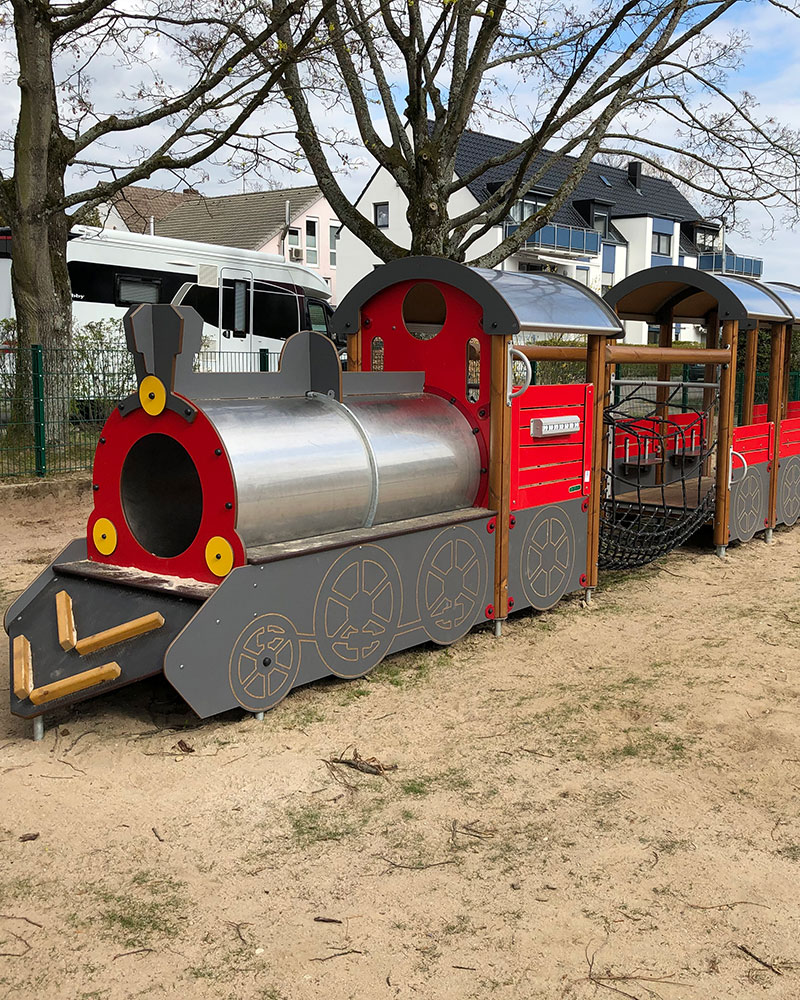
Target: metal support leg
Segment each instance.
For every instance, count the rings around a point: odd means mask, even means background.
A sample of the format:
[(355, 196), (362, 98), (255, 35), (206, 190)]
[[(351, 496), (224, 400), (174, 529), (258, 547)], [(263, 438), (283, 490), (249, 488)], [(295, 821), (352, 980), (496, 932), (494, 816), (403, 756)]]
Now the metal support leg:
[(593, 595), (593, 588), (587, 588), (585, 591), (585, 595), (584, 599), (586, 604), (589, 605), (592, 603)]
[(494, 636), (499, 638), (502, 633), (502, 619), (495, 619), (494, 624)]
[(254, 713), (254, 719), (257, 721), (262, 721), (264, 720), (265, 712), (261, 711), (259, 712)]
[(37, 742), (42, 740), (44, 736), (44, 719), (42, 715), (32, 718), (33, 726), (32, 739)]
[(726, 551), (727, 545), (716, 545), (716, 553), (717, 557), (721, 559), (725, 559), (726, 555)]
[(773, 528), (767, 528), (765, 532), (765, 542), (768, 544), (772, 542), (773, 538)]

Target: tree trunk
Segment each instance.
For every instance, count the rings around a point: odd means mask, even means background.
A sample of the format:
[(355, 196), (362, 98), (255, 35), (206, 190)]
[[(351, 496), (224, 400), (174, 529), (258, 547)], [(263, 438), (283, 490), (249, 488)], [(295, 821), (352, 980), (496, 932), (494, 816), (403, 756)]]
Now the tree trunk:
[(31, 414), (30, 345), (41, 344), (44, 349), (48, 408), (46, 440), (62, 441), (68, 432), (69, 391), (64, 374), (66, 366), (51, 352), (68, 348), (71, 340), (72, 300), (66, 257), (69, 220), (60, 206), (64, 195), (64, 175), (71, 145), (59, 128), (57, 96), (53, 73), (53, 29), (45, 6), (29, 0), (13, 0), (19, 63), (20, 110), (15, 140), (15, 196), (10, 224), (12, 229), (12, 287), (16, 314), (19, 361), (12, 408), (18, 417)]
[[(447, 245), (449, 235), (448, 220), (448, 201), (447, 186), (449, 182), (440, 169), (437, 145), (426, 137), (417, 143), (415, 168), (416, 180), (406, 214), (411, 233), (410, 255), (448, 256)], [(427, 132), (427, 122), (424, 126)]]

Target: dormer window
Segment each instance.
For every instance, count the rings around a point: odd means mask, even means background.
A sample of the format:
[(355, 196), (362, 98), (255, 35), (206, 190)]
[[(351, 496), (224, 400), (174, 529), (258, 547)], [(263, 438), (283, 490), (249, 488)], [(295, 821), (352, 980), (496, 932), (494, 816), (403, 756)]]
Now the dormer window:
[(535, 214), (547, 205), (549, 198), (543, 195), (528, 194), (514, 203), (511, 212), (511, 217), (515, 223), (520, 224)]
[(604, 239), (608, 237), (608, 215), (607, 211), (595, 208), (593, 215), (593, 227)]
[(717, 238), (717, 233), (709, 229), (701, 229), (699, 228), (695, 230), (695, 237), (694, 242), (700, 252), (714, 252), (716, 248)]

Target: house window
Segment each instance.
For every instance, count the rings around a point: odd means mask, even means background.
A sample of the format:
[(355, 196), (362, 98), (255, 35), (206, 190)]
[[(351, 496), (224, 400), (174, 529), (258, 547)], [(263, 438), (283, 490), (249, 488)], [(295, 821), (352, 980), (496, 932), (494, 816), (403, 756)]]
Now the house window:
[(700, 252), (714, 252), (716, 248), (717, 235), (714, 231), (703, 229), (699, 229), (695, 231), (695, 244)]
[(653, 233), (653, 253), (659, 255), (668, 256), (672, 256), (671, 244), (672, 238), (669, 234)]
[(606, 212), (602, 212), (595, 210), (593, 217), (593, 226), (594, 230), (600, 233), (603, 238), (608, 237), (608, 215)]
[(379, 203), (374, 203), (373, 207), (374, 211), (374, 224), (379, 228), (389, 228), (389, 205), (386, 201)]
[(288, 245), (291, 247), (300, 247), (300, 233), (299, 229), (293, 228), (288, 229)]
[(532, 216), (545, 207), (549, 200), (547, 197), (536, 195), (527, 195), (515, 203), (512, 208), (511, 215), (514, 222), (520, 224)]
[(318, 227), (318, 221), (310, 219), (306, 221), (305, 229), (306, 233), (306, 263), (310, 265), (318, 265), (317, 235)]
[(337, 262), (337, 251), (338, 235), (340, 227), (338, 223), (336, 224), (330, 224), (329, 237), (329, 246), (330, 250), (329, 257), (329, 262), (331, 267), (335, 267)]
[(608, 290), (614, 285), (614, 273), (604, 272), (601, 275), (601, 295), (605, 295)]
[(589, 268), (582, 268), (578, 267), (576, 270), (576, 280), (582, 284), (588, 286), (589, 282)]

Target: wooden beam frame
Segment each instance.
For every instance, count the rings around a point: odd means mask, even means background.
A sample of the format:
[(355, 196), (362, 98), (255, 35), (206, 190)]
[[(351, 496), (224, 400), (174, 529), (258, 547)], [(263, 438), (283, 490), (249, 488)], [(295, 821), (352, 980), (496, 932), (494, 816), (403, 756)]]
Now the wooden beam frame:
[(788, 380), (786, 376), (786, 357), (790, 354), (786, 332), (788, 328), (785, 324), (773, 323), (770, 328), (771, 341), (767, 411), (767, 421), (774, 422), (774, 442), (772, 460), (770, 464), (769, 489), (768, 530), (774, 529), (777, 520), (777, 499), (781, 422), (785, 413), (785, 396), (788, 391)]
[(496, 511), (494, 598), (495, 620), (505, 619), (508, 615), (508, 576), (510, 509), (511, 425), (511, 407), (507, 403), (510, 336), (494, 335), (491, 340), (490, 441), (489, 480), (489, 506)]
[(729, 349), (730, 357), (728, 362), (723, 364), (720, 381), (720, 403), (717, 438), (716, 490), (714, 520), (714, 540), (719, 555), (723, 555), (729, 539), (730, 489), (729, 481), (734, 418), (738, 321), (724, 321), (722, 333), (722, 348)]
[(593, 385), (593, 434), (589, 505), (587, 525), (587, 551), (586, 588), (589, 592), (597, 586), (598, 578), (599, 536), (605, 457), (603, 445), (604, 437), (604, 427), (603, 420), (607, 387), (611, 372), (606, 363), (606, 336), (593, 336), (589, 342), (587, 353), (586, 380)]

